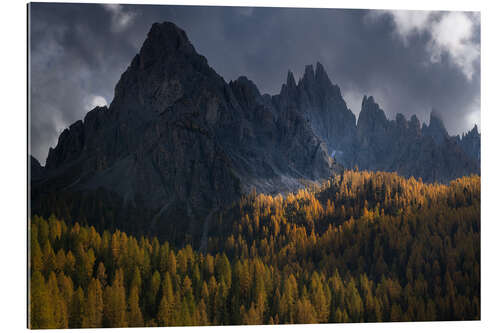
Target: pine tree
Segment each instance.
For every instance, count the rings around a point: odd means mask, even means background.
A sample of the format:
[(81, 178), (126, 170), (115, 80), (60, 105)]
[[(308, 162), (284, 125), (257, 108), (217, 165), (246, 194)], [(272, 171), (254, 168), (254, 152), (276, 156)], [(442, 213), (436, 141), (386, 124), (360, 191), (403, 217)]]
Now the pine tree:
[(317, 317), (316, 312), (310, 301), (306, 297), (302, 297), (304, 298), (299, 299), (297, 303), (296, 308), (295, 323), (300, 323), (305, 324), (316, 323), (317, 321)]
[(329, 313), (329, 303), (325, 294), (322, 283), (317, 273), (314, 271), (312, 278), (312, 293), (311, 297), (314, 307), (316, 315), (317, 322), (327, 322)]
[(85, 314), (83, 320), (83, 327), (96, 328), (103, 327), (103, 320), (104, 304), (102, 287), (99, 279), (93, 278), (90, 283), (88, 288), (85, 306)]
[(47, 286), (50, 297), (51, 307), (53, 314), (52, 316), (54, 320), (53, 327), (56, 328), (68, 328), (68, 323), (69, 319), (68, 308), (65, 300), (63, 299), (59, 289), (57, 279), (55, 273), (51, 272), (48, 279)]
[(194, 324), (198, 326), (202, 326), (209, 325), (210, 323), (208, 319), (207, 311), (206, 309), (206, 305), (203, 299), (202, 299), (198, 305), (196, 307), (195, 319)]
[(36, 270), (37, 271), (41, 272), (43, 268), (43, 259), (42, 252), (39, 245), (38, 240), (33, 237), (32, 237), (31, 241), (30, 254), (30, 265), (31, 271), (33, 274)]
[(50, 295), (45, 283), (45, 279), (39, 271), (35, 271), (31, 276), (30, 285), (30, 324), (31, 328), (54, 328), (54, 323), (52, 305), (50, 301)]
[(115, 277), (111, 286), (107, 286), (105, 290), (104, 297), (104, 322), (107, 327), (126, 327), (127, 325), (126, 315), (127, 305), (126, 301), (125, 288), (123, 282), (123, 271), (119, 268), (115, 273)]
[(85, 307), (85, 299), (83, 289), (80, 287), (74, 292), (70, 307), (70, 311), (69, 328), (79, 328), (83, 326), (83, 320), (85, 315), (84, 311)]
[(177, 260), (175, 255), (172, 250), (169, 255), (168, 264), (168, 271), (172, 274), (174, 275), (177, 274)]
[(96, 276), (100, 283), (101, 287), (101, 288), (106, 286), (107, 284), (107, 278), (106, 269), (103, 263), (104, 262), (99, 262), (97, 269)]
[(140, 327), (144, 325), (143, 317), (139, 305), (139, 289), (137, 285), (133, 285), (131, 289), (129, 297), (128, 306), (127, 320), (130, 327)]
[(177, 324), (174, 317), (175, 303), (175, 297), (172, 286), (172, 282), (170, 277), (170, 273), (167, 272), (163, 281), (162, 282), (162, 295), (159, 306), (158, 310), (157, 319), (159, 326), (169, 326)]
[(172, 320), (172, 315), (173, 307), (172, 300), (170, 300), (164, 295), (163, 295), (160, 302), (158, 309), (157, 320), (159, 326), (170, 326), (175, 324)]
[[(175, 251), (166, 243), (144, 237), (137, 239), (120, 231), (99, 233), (93, 228), (76, 223), (69, 227), (59, 220), (33, 217), (31, 223), (30, 276), (30, 326), (34, 328), (78, 327), (231, 324), (251, 323), (347, 322), (403, 320), (478, 319), (480, 314), (480, 178), (468, 177), (448, 185), (420, 183), (413, 179), (405, 179), (394, 174), (346, 171), (343, 176), (335, 177), (322, 187), (303, 190), (283, 198), (264, 195), (243, 198), (235, 206), (220, 214), (208, 247), (211, 254), (200, 254), (188, 246), (180, 247)], [(279, 226), (273, 235), (273, 222)]]

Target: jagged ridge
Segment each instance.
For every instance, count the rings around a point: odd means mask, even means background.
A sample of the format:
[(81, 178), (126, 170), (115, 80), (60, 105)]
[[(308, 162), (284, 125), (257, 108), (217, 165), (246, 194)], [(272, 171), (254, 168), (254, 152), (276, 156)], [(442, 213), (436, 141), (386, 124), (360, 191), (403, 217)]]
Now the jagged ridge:
[(142, 47), (116, 85), (114, 99), (109, 108), (97, 108), (88, 113), (84, 120), (76, 122), (62, 133), (55, 148), (51, 149), (41, 178), (33, 182), (32, 201), (33, 212), (49, 214), (53, 202), (62, 202), (59, 214), (68, 214), (68, 220), (83, 219), (93, 224), (99, 224), (100, 214), (87, 213), (88, 205), (93, 213), (97, 206), (117, 210), (114, 225), (124, 230), (145, 231), (162, 236), (177, 234), (182, 242), (189, 234), (196, 238), (201, 237), (200, 221), (216, 207), (226, 206), (254, 187), (260, 192), (273, 193), (295, 190), (305, 183), (328, 178), (336, 168), (321, 140), (314, 133), (298, 110), (286, 106), (277, 108), (269, 96), (262, 96), (253, 83), (243, 77), (228, 84), (209, 66), (205, 58), (197, 53), (184, 32), (172, 23), (153, 24)]
[(297, 82), (290, 71), (278, 96), (262, 95), (254, 83), (245, 77), (226, 83), (195, 50), (183, 30), (171, 23), (153, 24), (142, 47), (116, 85), (114, 99), (109, 108), (100, 106), (89, 112), (84, 119), (73, 124), (60, 135), (57, 146), (50, 150), (44, 169), (32, 160), (32, 208), (34, 213), (48, 214), (54, 212), (68, 220), (80, 220), (105, 228), (117, 227), (130, 232), (148, 233), (183, 242), (198, 242), (215, 209), (229, 204), (243, 193), (255, 188), (258, 192), (275, 193), (295, 190), (308, 182), (320, 181), (341, 170), (331, 156), (349, 168), (357, 166), (362, 169), (396, 171), (405, 176), (421, 177), (425, 181), (445, 181), (470, 173), (479, 173), (479, 158), (480, 136), (476, 128), (462, 138), (449, 136), (441, 120), (433, 112), (429, 126), (422, 126), (414, 115), (409, 122), (401, 115), (390, 121), (372, 97), (364, 97), (358, 121), (348, 108), (337, 85), (333, 85), (321, 64), (306, 66), (304, 76)]

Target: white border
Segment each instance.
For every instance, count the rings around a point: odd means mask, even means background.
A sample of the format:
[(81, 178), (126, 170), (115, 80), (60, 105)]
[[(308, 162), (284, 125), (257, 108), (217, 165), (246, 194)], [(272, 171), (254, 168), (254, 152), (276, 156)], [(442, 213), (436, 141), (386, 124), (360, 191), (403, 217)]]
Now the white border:
[[(359, 331), (382, 332), (402, 332), (441, 331), (468, 332), (480, 330), (499, 330), (499, 315), (497, 310), (500, 299), (499, 289), (500, 263), (498, 259), (500, 238), (497, 197), (500, 190), (499, 176), (497, 171), (499, 159), (500, 108), (498, 102), (500, 53), (497, 33), (500, 19), (497, 1), (450, 1), (421, 0), (408, 2), (383, 0), (338, 0), (334, 2), (315, 0), (227, 0), (209, 1), (205, 0), (155, 1), (90, 1), (94, 3), (104, 2), (113, 3), (215, 5), (290, 7), (316, 7), (394, 9), (459, 10), (481, 10), (482, 50), (481, 55), (482, 77), (481, 120), (482, 142), (482, 244), (482, 289), (481, 322), (447, 322), (364, 324), (297, 325), (185, 328), (168, 328), (168, 332), (251, 332), (258, 330), (278, 332), (300, 332), (304, 330), (355, 332)], [(1, 2), (1, 62), (1, 117), (0, 140), (1, 214), (0, 307), (1, 319), (0, 324), (6, 332), (26, 330), (26, 174), (27, 121), (26, 108), (26, 4), (21, 1), (10, 0)], [(131, 331), (149, 332), (145, 329), (127, 329)], [(95, 330), (81, 330), (78, 332), (100, 332)], [(75, 2), (55, 0), (51, 2)]]

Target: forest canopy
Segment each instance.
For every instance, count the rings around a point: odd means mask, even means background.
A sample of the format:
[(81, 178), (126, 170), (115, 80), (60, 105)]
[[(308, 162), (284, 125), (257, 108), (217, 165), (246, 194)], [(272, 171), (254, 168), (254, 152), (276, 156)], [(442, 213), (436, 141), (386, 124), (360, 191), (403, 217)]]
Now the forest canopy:
[(33, 216), (30, 220), (30, 284), (29, 323), (31, 328), (54, 328), (152, 326), (351, 322), (448, 320), (471, 320), (480, 318), (480, 177), (474, 175), (457, 179), (447, 184), (427, 184), (413, 178), (406, 179), (394, 173), (346, 171), (322, 184), (282, 196), (251, 193), (216, 214), (216, 223), (211, 226), (206, 248), (200, 251), (192, 243), (177, 247), (154, 238), (127, 234), (119, 230), (98, 231), (92, 226), (60, 219), (53, 215), (47, 218)]

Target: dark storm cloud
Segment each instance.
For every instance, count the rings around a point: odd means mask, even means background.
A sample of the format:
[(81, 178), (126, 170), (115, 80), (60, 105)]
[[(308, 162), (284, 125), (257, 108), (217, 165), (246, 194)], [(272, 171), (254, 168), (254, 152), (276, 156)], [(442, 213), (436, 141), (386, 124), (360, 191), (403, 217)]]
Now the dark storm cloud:
[[(361, 10), (337, 10), (299, 9), (116, 5), (108, 6), (84, 4), (34, 4), (31, 8), (31, 147), (33, 155), (44, 162), (49, 146), (55, 146), (59, 132), (77, 119), (81, 119), (93, 105), (111, 102), (116, 82), (140, 47), (152, 23), (160, 21), (172, 21), (185, 30), (198, 52), (206, 56), (211, 66), (228, 81), (244, 75), (252, 79), (263, 93), (278, 93), (289, 69), (293, 71), (297, 79), (303, 74), (304, 66), (319, 61), (324, 65), (333, 82), (339, 85), (349, 106), (355, 114), (359, 113), (363, 94), (373, 95), (391, 119), (399, 112), (408, 117), (415, 113), (423, 121), (427, 121), (432, 107), (439, 110), (451, 134), (462, 133), (478, 121), (480, 85), (479, 64), (473, 61), (473, 74), (468, 77), (464, 68), (464, 62), (451, 51), (436, 55), (436, 46), (453, 47), (461, 52), (461, 45), (453, 45), (453, 36), (444, 39), (442, 44), (433, 43), (438, 26), (433, 30), (405, 30), (400, 21), (389, 13), (377, 14)], [(473, 44), (479, 46), (479, 31), (474, 31)], [(398, 34), (400, 30), (408, 32), (404, 37)]]

